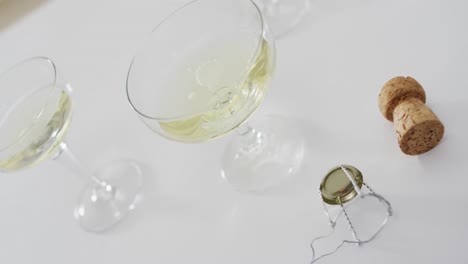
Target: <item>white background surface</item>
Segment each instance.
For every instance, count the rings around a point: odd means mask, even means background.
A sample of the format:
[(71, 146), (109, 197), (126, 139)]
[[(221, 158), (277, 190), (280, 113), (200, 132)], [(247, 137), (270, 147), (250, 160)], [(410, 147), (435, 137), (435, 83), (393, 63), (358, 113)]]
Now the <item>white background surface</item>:
[[(187, 145), (166, 140), (148, 130), (128, 105), (124, 94), (126, 73), (132, 57), (149, 31), (173, 10), (186, 1), (178, 0), (134, 1), (100, 0), (5, 0), (0, 5), (0, 70), (28, 57), (39, 55), (50, 56), (75, 89), (73, 97), (75, 115), (67, 140), (83, 163), (90, 167), (117, 157), (130, 157), (143, 163), (147, 169), (144, 203), (123, 223), (111, 232), (97, 235), (84, 232), (74, 222), (71, 210), (84, 183), (58, 164), (49, 160), (34, 168), (0, 177), (0, 263), (175, 263), (233, 264), (246, 263), (308, 263), (311, 257), (309, 243), (314, 236), (327, 233), (328, 227), (317, 192), (320, 181), (329, 168), (342, 163), (353, 164), (363, 171), (366, 182), (392, 202), (396, 213), (380, 237), (371, 244), (359, 248), (349, 246), (321, 263), (462, 263), (468, 263), (468, 233), (468, 168), (468, 33), (468, 2), (461, 0), (405, 0), (383, 1), (359, 0), (315, 0), (312, 11), (298, 30), (277, 41), (277, 70), (273, 88), (255, 117), (267, 113), (284, 115), (301, 123), (308, 140), (306, 164), (300, 174), (285, 186), (263, 195), (255, 196), (236, 193), (219, 176), (219, 162), (223, 147), (232, 135), (205, 144)], [(395, 75), (412, 75), (425, 87), (429, 105), (446, 125), (446, 135), (441, 144), (429, 153), (416, 157), (405, 156), (399, 150), (391, 123), (382, 118), (377, 106), (377, 96), (382, 85)]]

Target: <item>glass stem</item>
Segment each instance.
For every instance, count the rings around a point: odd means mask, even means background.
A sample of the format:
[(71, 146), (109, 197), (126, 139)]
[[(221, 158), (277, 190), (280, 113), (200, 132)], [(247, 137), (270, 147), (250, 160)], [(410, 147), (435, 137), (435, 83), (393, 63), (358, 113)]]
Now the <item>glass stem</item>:
[(240, 136), (244, 136), (253, 132), (254, 131), (255, 131), (250, 125), (247, 121), (237, 128), (237, 134)]
[(263, 132), (256, 129), (251, 126), (246, 122), (241, 126), (237, 129), (237, 133), (240, 138), (240, 141), (243, 146), (243, 150), (248, 152), (252, 151), (257, 150), (265, 145), (266, 141), (266, 136)]
[(88, 181), (90, 180), (97, 184), (101, 185), (104, 183), (93, 175), (93, 174), (83, 167), (72, 151), (70, 149), (67, 143), (63, 142), (60, 143), (58, 150), (53, 159), (68, 169), (75, 174)]

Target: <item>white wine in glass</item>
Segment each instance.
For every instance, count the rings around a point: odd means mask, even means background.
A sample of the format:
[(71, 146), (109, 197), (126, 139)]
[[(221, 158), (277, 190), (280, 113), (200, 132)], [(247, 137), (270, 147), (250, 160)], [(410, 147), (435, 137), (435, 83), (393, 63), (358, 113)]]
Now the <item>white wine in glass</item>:
[(31, 94), (27, 95), (19, 100), (14, 107), (1, 114), (2, 118), (0, 125), (1, 140), (0, 144), (1, 148), (0, 167), (0, 171), (11, 171), (24, 168), (35, 164), (53, 155), (65, 136), (71, 120), (71, 102), (68, 94), (63, 91), (51, 89), (51, 87), (42, 87)]
[[(169, 139), (182, 142), (203, 142), (223, 135), (242, 125), (259, 106), (263, 100), (270, 86), (274, 71), (275, 59), (275, 50), (273, 38), (269, 33), (260, 9), (252, 0), (195, 0), (177, 10), (156, 27), (143, 46), (137, 53), (130, 66), (127, 78), (127, 94), (130, 104), (147, 126), (157, 133)], [(238, 189), (242, 191), (254, 191), (267, 189), (288, 175), (293, 173), (302, 159), (303, 143), (297, 138), (292, 138), (272, 136), (274, 131), (256, 130), (247, 126), (239, 130), (239, 140), (234, 140), (226, 152), (223, 161), (223, 176)], [(273, 166), (275, 170), (267, 179), (263, 176), (265, 172), (272, 172)], [(282, 159), (278, 159), (272, 155), (281, 154)]]
[(97, 232), (105, 231), (112, 227), (125, 217), (129, 211), (133, 209), (141, 191), (141, 170), (135, 162), (129, 161), (123, 161), (115, 162), (101, 168), (94, 174), (88, 173), (79, 163), (64, 141), (72, 118), (71, 86), (59, 78), (55, 64), (47, 57), (33, 57), (14, 66), (0, 75), (0, 172), (9, 173), (32, 166), (49, 158), (59, 161), (87, 179), (89, 183), (83, 190), (78, 203), (75, 209), (74, 214), (79, 223), (86, 231)]
[[(208, 140), (228, 132), (248, 118), (248, 117), (259, 105), (268, 89), (273, 69), (273, 51), (265, 39), (261, 42), (260, 49), (253, 62), (251, 68), (245, 71), (245, 64), (249, 63), (248, 52), (243, 52), (249, 48), (242, 46), (246, 42), (235, 43), (240, 39), (234, 39), (217, 48), (209, 48), (204, 52), (195, 54), (202, 60), (193, 60), (184, 65), (190, 65), (190, 70), (183, 67), (179, 68), (180, 72), (174, 72), (175, 76), (182, 77), (181, 79), (175, 79), (173, 89), (181, 85), (193, 86), (189, 96), (198, 96), (197, 100), (189, 100), (193, 105), (188, 107), (201, 110), (199, 114), (183, 119), (171, 121), (160, 121), (159, 126), (169, 138), (188, 142)], [(220, 70), (219, 75), (215, 75), (211, 72)], [(207, 56), (199, 56), (204, 54)]]

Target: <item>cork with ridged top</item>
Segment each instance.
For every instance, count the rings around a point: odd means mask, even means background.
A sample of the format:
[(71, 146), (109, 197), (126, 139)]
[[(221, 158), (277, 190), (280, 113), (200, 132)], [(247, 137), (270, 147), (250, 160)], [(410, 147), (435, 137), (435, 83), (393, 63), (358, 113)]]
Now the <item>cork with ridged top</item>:
[(390, 121), (394, 122), (394, 126), (400, 148), (405, 154), (412, 155), (417, 155), (428, 151), (435, 147), (440, 141), (444, 134), (444, 126), (437, 116), (425, 105), (426, 97), (424, 89), (416, 80), (411, 77), (405, 77), (399, 76), (389, 80), (383, 87), (379, 96), (379, 108), (384, 117)]

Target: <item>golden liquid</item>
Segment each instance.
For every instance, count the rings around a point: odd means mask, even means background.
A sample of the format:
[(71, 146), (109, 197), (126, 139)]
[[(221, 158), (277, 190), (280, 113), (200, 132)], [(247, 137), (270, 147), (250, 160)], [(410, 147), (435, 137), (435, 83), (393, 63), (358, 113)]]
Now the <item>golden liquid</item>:
[[(205, 141), (224, 134), (235, 128), (248, 118), (251, 113), (259, 106), (268, 88), (273, 70), (273, 57), (272, 50), (266, 40), (262, 40), (260, 50), (252, 66), (241, 83), (233, 84), (233, 87), (224, 87), (218, 90), (216, 94), (212, 94), (215, 100), (212, 109), (189, 118), (173, 121), (163, 122), (159, 122), (162, 135), (174, 140), (188, 142), (196, 142)], [(218, 75), (211, 78), (218, 78)]]
[[(8, 149), (4, 150), (0, 159), (0, 171), (10, 171), (30, 166), (35, 164), (47, 158), (53, 154), (63, 140), (70, 123), (71, 117), (71, 102), (68, 94), (62, 91), (54, 101), (50, 102), (42, 113), (30, 128), (19, 137), (17, 142), (12, 142), (12, 144)], [(17, 111), (27, 112), (23, 108), (30, 107), (32, 103), (20, 105), (22, 108)]]

